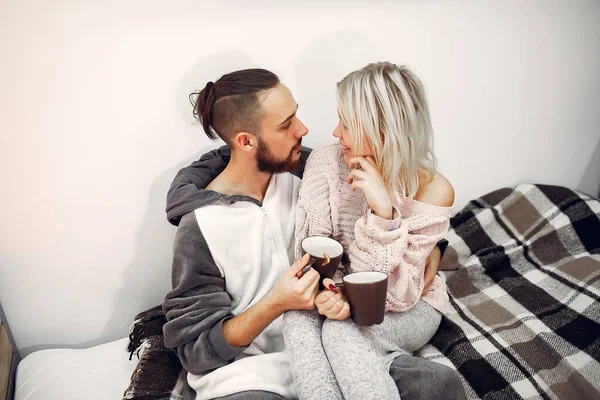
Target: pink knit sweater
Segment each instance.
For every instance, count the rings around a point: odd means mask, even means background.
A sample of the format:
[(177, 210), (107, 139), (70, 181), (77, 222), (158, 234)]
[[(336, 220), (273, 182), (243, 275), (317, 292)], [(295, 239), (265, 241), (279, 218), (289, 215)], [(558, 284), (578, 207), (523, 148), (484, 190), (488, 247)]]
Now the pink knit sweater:
[[(386, 302), (386, 311), (400, 312), (408, 310), (419, 301), (424, 285), (424, 265), (427, 257), (436, 244), (447, 232), (452, 208), (429, 205), (405, 197), (402, 202), (394, 205), (393, 220), (385, 220), (370, 212), (364, 193), (360, 190), (352, 192), (346, 180), (350, 170), (343, 159), (340, 145), (336, 143), (314, 150), (307, 161), (298, 200), (296, 223), (296, 256), (301, 254), (300, 242), (306, 237), (314, 235), (332, 237), (341, 243), (345, 251), (341, 269), (336, 273), (335, 280), (340, 280), (345, 273), (364, 271), (381, 271), (388, 274), (388, 292)], [(422, 299), (444, 314), (449, 301), (445, 282), (437, 275), (430, 290)]]

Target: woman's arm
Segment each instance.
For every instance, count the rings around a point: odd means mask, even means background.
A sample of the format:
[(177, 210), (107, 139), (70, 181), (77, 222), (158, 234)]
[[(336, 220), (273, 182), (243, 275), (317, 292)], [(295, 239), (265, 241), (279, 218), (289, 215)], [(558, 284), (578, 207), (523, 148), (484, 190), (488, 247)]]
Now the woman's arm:
[(362, 170), (353, 169), (347, 180), (353, 190), (360, 189), (364, 193), (370, 208), (355, 224), (355, 240), (349, 245), (348, 254), (350, 259), (349, 272), (370, 271), (381, 271), (389, 274), (387, 309), (393, 311), (405, 311), (414, 305), (419, 299), (424, 288), (424, 273), (425, 261), (437, 243), (447, 231), (449, 224), (449, 217), (454, 195), (451, 185), (442, 176), (437, 182), (434, 178), (416, 197), (427, 202), (406, 200), (405, 205), (391, 198), (386, 189), (381, 175), (371, 157), (355, 157), (349, 162), (361, 164)]
[[(310, 236), (318, 236), (333, 237), (333, 232), (330, 199), (330, 189), (334, 184), (332, 176), (329, 176), (327, 170), (318, 166), (317, 163), (321, 162), (320, 150), (315, 150), (307, 160), (298, 199), (296, 211), (295, 238), (295, 248), (296, 258), (302, 257), (302, 251), (301, 244), (304, 239)], [(344, 269), (341, 263), (334, 277), (334, 281), (340, 281), (344, 274)]]
[[(332, 237), (333, 231), (331, 219), (330, 188), (332, 183), (324, 170), (316, 168), (313, 158), (309, 157), (306, 166), (297, 204), (295, 236), (296, 244), (296, 257), (302, 256), (301, 242), (307, 237), (312, 236), (319, 236)], [(332, 319), (342, 320), (350, 316), (350, 308), (346, 298), (343, 293), (325, 289), (315, 297), (315, 302), (320, 314)], [(343, 267), (337, 270), (333, 281), (341, 281), (344, 274)], [(324, 281), (327, 286), (331, 283), (328, 279)]]

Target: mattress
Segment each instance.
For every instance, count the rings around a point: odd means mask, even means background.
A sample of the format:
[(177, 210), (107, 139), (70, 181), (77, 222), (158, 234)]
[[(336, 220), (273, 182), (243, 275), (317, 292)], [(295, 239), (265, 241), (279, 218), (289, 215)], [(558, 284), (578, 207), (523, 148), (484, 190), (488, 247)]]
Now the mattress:
[(129, 384), (131, 375), (137, 364), (137, 356), (130, 361), (127, 351), (128, 337), (87, 349), (53, 349), (34, 352), (23, 359), (17, 368), (15, 400), (82, 400), (113, 400), (121, 399), (125, 390)]

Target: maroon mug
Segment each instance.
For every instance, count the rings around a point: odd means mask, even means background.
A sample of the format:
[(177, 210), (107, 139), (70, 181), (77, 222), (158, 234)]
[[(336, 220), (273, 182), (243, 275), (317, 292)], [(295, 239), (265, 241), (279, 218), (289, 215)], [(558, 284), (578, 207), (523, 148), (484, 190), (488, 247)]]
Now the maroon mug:
[(352, 318), (357, 325), (368, 326), (381, 323), (384, 319), (386, 299), (387, 295), (388, 277), (386, 273), (372, 271), (351, 273), (345, 276), (342, 283), (336, 284), (336, 287), (343, 287), (345, 293), (348, 299), (350, 305)]
[[(301, 244), (302, 254), (310, 253), (310, 259), (308, 263), (298, 275), (299, 278), (311, 268), (315, 269), (321, 276), (321, 280), (325, 278), (333, 278), (343, 256), (343, 248), (341, 244), (332, 238), (321, 236), (311, 236), (304, 239)], [(321, 289), (324, 287), (320, 284)]]

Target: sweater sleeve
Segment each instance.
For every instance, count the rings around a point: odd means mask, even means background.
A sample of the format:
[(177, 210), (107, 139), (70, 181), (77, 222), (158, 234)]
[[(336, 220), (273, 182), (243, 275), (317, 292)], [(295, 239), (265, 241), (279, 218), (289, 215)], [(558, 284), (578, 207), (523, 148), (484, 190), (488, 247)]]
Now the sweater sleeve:
[(388, 274), (388, 292), (386, 302), (386, 310), (398, 312), (409, 310), (420, 299), (424, 284), (424, 272), (425, 260), (439, 240), (444, 237), (449, 225), (449, 209), (427, 205), (420, 203), (421, 210), (409, 221), (401, 216), (401, 210), (406, 209), (399, 204), (394, 204), (393, 217), (392, 221), (378, 217), (369, 210), (355, 222), (355, 240), (349, 245), (348, 254), (350, 259), (349, 272), (372, 271), (380, 271)]
[(246, 347), (234, 347), (227, 342), (223, 334), (222, 327), (223, 322), (233, 317), (231, 310), (231, 300), (225, 289), (225, 281), (215, 263), (197, 222), (194, 212), (190, 212), (181, 219), (175, 239), (172, 273), (172, 291), (167, 294), (162, 306), (168, 322), (163, 327), (165, 346), (175, 349), (185, 369), (195, 375), (201, 375), (231, 362)]
[[(315, 164), (313, 155), (309, 156), (307, 161), (303, 179), (300, 187), (296, 213), (295, 238), (296, 247), (295, 245), (296, 258), (302, 257), (302, 252), (301, 243), (306, 237), (313, 236), (318, 236), (333, 237), (333, 232), (331, 215), (330, 194), (330, 189), (333, 183), (330, 178)], [(334, 277), (334, 281), (340, 281), (344, 274), (344, 268), (340, 265)]]

